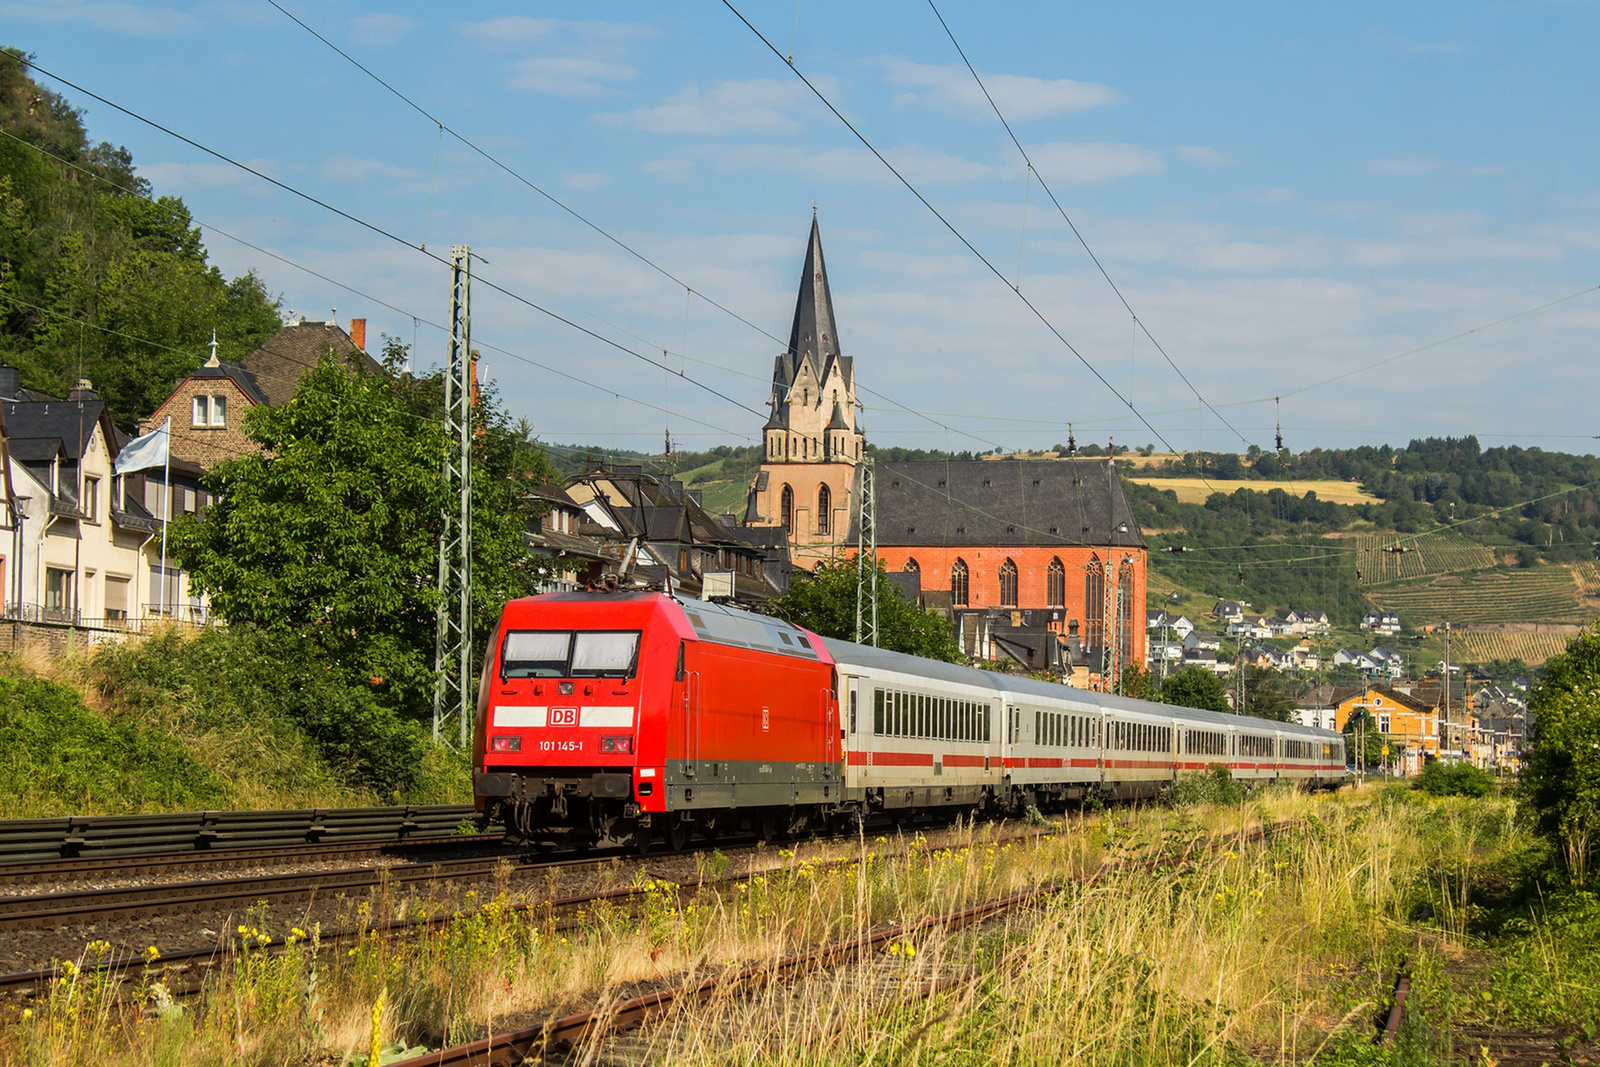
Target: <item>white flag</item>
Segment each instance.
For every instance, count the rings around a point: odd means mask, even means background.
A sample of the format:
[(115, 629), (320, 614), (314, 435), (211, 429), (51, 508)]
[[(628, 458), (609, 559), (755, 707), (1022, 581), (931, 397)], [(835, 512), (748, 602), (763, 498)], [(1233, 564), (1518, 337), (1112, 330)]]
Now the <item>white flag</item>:
[(130, 440), (121, 450), (115, 462), (115, 473), (119, 475), (164, 465), (168, 461), (169, 435), (167, 427), (163, 426), (144, 435)]

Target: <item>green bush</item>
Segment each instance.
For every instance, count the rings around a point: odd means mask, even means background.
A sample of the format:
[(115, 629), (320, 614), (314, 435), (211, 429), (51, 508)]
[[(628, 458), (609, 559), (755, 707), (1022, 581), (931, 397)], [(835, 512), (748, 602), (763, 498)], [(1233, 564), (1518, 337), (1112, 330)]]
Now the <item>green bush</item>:
[(1428, 763), (1414, 783), (1415, 789), (1433, 796), (1452, 796), (1485, 797), (1494, 791), (1494, 779), (1485, 771), (1469, 763), (1448, 763), (1436, 760)]
[(8, 656), (0, 665), (0, 753), (0, 814), (14, 818), (97, 812), (121, 813), (229, 807), (234, 796), (233, 784), (216, 769), (205, 765), (181, 738), (133, 717), (105, 718), (88, 707), (74, 688), (15, 670)]
[(1162, 790), (1161, 797), (1162, 802), (1173, 808), (1183, 808), (1203, 804), (1238, 804), (1245, 798), (1245, 787), (1231, 775), (1227, 767), (1221, 764), (1213, 764), (1208, 771), (1180, 772), (1171, 783)]

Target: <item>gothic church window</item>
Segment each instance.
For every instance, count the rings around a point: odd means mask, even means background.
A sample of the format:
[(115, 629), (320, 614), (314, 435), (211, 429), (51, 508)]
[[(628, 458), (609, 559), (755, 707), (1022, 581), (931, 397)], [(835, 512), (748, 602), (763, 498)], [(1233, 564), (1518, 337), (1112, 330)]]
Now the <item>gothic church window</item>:
[(1018, 603), (1018, 571), (1015, 563), (1009, 558), (1003, 562), (999, 572), (1000, 604), (1006, 607), (1015, 607)]
[(966, 606), (969, 601), (969, 577), (967, 565), (963, 559), (958, 558), (952, 569), (951, 584), (952, 604), (958, 606)]
[(831, 494), (828, 486), (824, 485), (819, 488), (818, 495), (818, 507), (817, 530), (818, 534), (828, 534), (830, 529), (831, 503)]
[(1105, 622), (1104, 613), (1105, 577), (1102, 562), (1097, 554), (1092, 554), (1085, 570), (1085, 618), (1086, 624), (1084, 638), (1086, 647), (1098, 649), (1103, 646)]
[(794, 511), (794, 495), (791, 487), (786, 484), (782, 487), (781, 498), (781, 512), (782, 526), (785, 531), (792, 531)]
[(1052, 607), (1064, 607), (1065, 593), (1065, 569), (1061, 560), (1057, 556), (1051, 562), (1047, 575), (1047, 606)]

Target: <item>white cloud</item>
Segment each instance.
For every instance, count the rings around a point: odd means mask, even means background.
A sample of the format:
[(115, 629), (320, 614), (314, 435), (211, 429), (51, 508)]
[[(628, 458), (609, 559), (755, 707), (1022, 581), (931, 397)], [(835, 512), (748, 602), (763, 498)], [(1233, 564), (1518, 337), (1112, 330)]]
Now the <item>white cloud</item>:
[(1214, 149), (1202, 146), (1179, 146), (1176, 151), (1180, 159), (1209, 167), (1218, 165), (1223, 162), (1223, 157)]
[(457, 24), (458, 30), (465, 36), (486, 44), (508, 44), (546, 37), (560, 26), (559, 20), (548, 18), (537, 18), (526, 16), (506, 16), (475, 22)]
[(650, 132), (666, 134), (720, 135), (737, 132), (771, 133), (792, 132), (800, 125), (789, 115), (804, 103), (804, 89), (793, 83), (759, 79), (746, 81), (730, 81), (686, 87), (660, 104), (606, 117), (612, 121)]
[(568, 56), (550, 56), (525, 59), (512, 64), (508, 85), (518, 88), (567, 96), (596, 96), (619, 95), (621, 91), (600, 81), (628, 81), (637, 77), (638, 71), (630, 65), (605, 60)]
[(1248, 202), (1265, 205), (1274, 205), (1290, 202), (1296, 198), (1294, 191), (1286, 188), (1279, 187), (1262, 190), (1250, 190), (1239, 193), (1240, 197)]
[(1396, 176), (1414, 176), (1429, 173), (1443, 168), (1448, 165), (1446, 161), (1417, 155), (1409, 155), (1401, 157), (1368, 159), (1365, 164), (1366, 169), (1373, 174)]
[(604, 173), (568, 173), (562, 175), (562, 182), (566, 187), (579, 190), (599, 188), (609, 183), (609, 176)]
[[(150, 181), (156, 193), (210, 186), (239, 186), (243, 191), (265, 195), (272, 189), (265, 183), (235, 166), (218, 163), (192, 163), (158, 162), (136, 166), (138, 173)], [(263, 173), (271, 174), (279, 167), (279, 161), (275, 159), (246, 160), (247, 165)]]
[(83, 0), (49, 0), (49, 2), (0, 5), (0, 16), (27, 21), (53, 23), (82, 22), (98, 30), (135, 35), (153, 35), (170, 33), (194, 27), (198, 22), (193, 16), (167, 7), (148, 7), (131, 3), (109, 2), (87, 2)]
[(417, 171), (401, 168), (376, 160), (345, 157), (330, 157), (321, 164), (318, 171), (326, 180), (343, 183), (356, 183), (368, 181), (374, 177), (401, 179), (411, 179), (419, 176)]
[(352, 35), (355, 42), (364, 47), (379, 48), (388, 47), (396, 43), (420, 23), (418, 19), (387, 13), (374, 13), (357, 17), (352, 23)]
[(688, 177), (693, 168), (693, 161), (677, 158), (670, 158), (651, 161), (644, 164), (641, 169), (646, 173), (658, 175), (669, 180), (682, 180)]
[(1099, 142), (1081, 143), (1055, 142), (1028, 147), (1028, 151), (1036, 166), (1048, 182), (1072, 185), (1101, 184), (1127, 177), (1162, 173), (1166, 168), (1165, 162), (1158, 153), (1137, 145)]
[[(1067, 79), (1049, 80), (1028, 76), (1000, 74), (984, 76), (984, 82), (998, 107), (1009, 121), (1025, 121), (1090, 109), (1117, 101), (1120, 97), (1116, 91), (1104, 85)], [(948, 114), (962, 114), (972, 117), (990, 117), (994, 113), (984, 93), (965, 66), (936, 66), (916, 63), (896, 57), (882, 59), (889, 84), (916, 90), (895, 95), (897, 104), (921, 103)]]
[[(788, 174), (802, 174), (826, 181), (845, 183), (896, 184), (894, 177), (873, 154), (863, 149), (837, 148), (813, 152), (796, 146), (763, 144), (738, 146), (703, 145), (694, 150), (721, 171), (759, 169)], [(919, 185), (952, 185), (985, 179), (1009, 173), (1015, 169), (990, 166), (913, 144), (884, 150), (884, 155), (908, 180)]]

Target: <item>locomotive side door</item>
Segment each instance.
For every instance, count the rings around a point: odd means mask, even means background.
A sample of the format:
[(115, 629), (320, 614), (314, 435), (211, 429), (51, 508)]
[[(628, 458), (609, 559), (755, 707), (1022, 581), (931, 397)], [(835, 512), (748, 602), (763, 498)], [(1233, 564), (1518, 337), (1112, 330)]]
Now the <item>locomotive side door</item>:
[(675, 682), (676, 723), (680, 732), (682, 751), (682, 770), (685, 777), (695, 778), (699, 754), (700, 703), (703, 698), (700, 672), (693, 669), (688, 660), (689, 642), (681, 642)]

